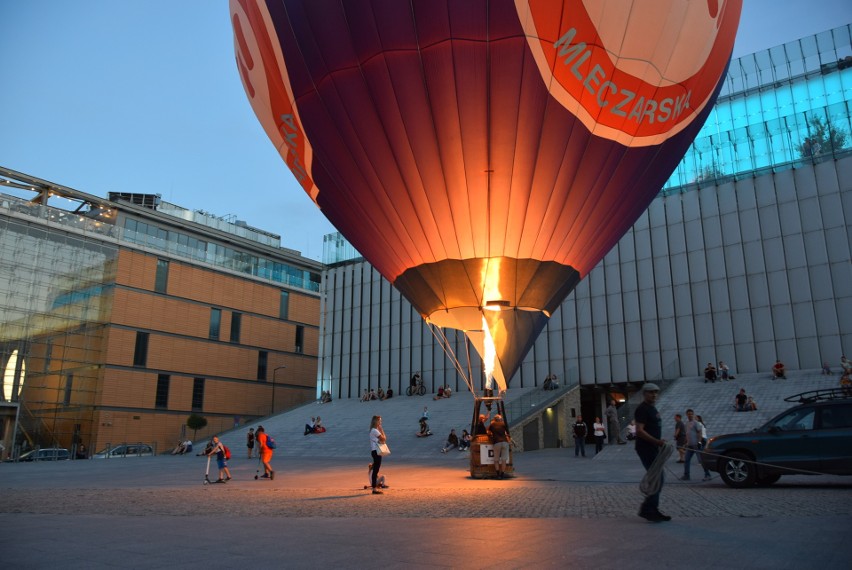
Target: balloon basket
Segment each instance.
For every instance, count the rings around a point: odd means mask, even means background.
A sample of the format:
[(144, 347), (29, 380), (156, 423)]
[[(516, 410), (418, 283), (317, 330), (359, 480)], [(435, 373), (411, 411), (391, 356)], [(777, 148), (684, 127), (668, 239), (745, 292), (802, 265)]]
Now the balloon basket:
[[(472, 436), (470, 451), (470, 474), (472, 479), (494, 479), (498, 476), (494, 463), (493, 448), (490, 438), (486, 433)], [(470, 432), (475, 434), (477, 421), (483, 404), (490, 410), (496, 405), (498, 413), (502, 415), (508, 429), (509, 425), (506, 417), (504, 404), (502, 398), (496, 397), (475, 397), (473, 419)], [(510, 444), (509, 451), (509, 461), (504, 472), (505, 475), (513, 476), (514, 472), (512, 448)]]

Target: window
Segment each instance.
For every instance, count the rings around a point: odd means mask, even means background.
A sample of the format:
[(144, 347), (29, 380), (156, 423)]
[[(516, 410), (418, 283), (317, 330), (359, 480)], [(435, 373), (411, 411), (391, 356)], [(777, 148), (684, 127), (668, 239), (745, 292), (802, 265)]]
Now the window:
[(162, 293), (166, 293), (168, 278), (169, 264), (169, 260), (158, 259), (157, 263), (155, 281), (155, 292)]
[(192, 402), (191, 406), (193, 411), (201, 411), (203, 407), (204, 392), (205, 386), (205, 378), (194, 378), (192, 397)]
[(237, 312), (233, 312), (232, 315), (230, 331), (230, 342), (235, 343), (239, 343), (240, 339), (241, 324), (241, 320), (242, 314)]
[(159, 409), (164, 409), (168, 408), (168, 400), (170, 380), (170, 376), (165, 374), (159, 374), (158, 377), (155, 398), (155, 407)]
[(289, 318), (289, 291), (281, 291), (279, 314), (279, 318), (285, 320)]
[(266, 381), (267, 371), (268, 355), (268, 351), (259, 351), (258, 356), (257, 375), (257, 379), (260, 380)]
[(295, 348), (295, 352), (299, 353), (303, 353), (304, 335), (304, 326), (299, 325), (296, 327)]
[(815, 408), (799, 408), (791, 411), (777, 420), (774, 425), (782, 431), (793, 431), (812, 430), (814, 426)]
[(142, 367), (146, 366), (149, 338), (149, 333), (138, 331), (136, 335), (135, 348), (134, 352), (133, 365)]
[(214, 340), (218, 340), (220, 335), (221, 313), (221, 309), (211, 308), (211, 313), (209, 329), (209, 338)]
[(63, 402), (66, 406), (70, 404), (72, 388), (73, 380), (73, 373), (68, 373), (66, 376), (66, 380), (64, 394), (64, 398)]

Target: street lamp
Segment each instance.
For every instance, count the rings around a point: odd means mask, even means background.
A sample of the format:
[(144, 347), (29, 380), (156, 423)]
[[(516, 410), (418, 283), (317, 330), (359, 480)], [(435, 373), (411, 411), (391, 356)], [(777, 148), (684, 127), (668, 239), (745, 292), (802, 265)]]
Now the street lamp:
[(279, 370), (286, 369), (286, 365), (283, 365), (278, 367), (273, 370), (272, 387), (272, 391), (271, 408), (270, 415), (274, 414), (275, 393), (276, 379), (276, 375)]

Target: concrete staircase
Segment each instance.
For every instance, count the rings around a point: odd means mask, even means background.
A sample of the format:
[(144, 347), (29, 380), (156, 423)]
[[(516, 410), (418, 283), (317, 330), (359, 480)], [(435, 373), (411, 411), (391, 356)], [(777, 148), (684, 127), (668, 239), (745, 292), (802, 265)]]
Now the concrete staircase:
[[(460, 437), (463, 429), (469, 429), (473, 413), (473, 396), (468, 392), (456, 392), (450, 399), (433, 400), (431, 395), (419, 396), (396, 396), (389, 400), (362, 402), (350, 399), (336, 400), (326, 404), (311, 403), (293, 410), (264, 419), (221, 434), (220, 438), (230, 447), (233, 455), (241, 458), (247, 456), (246, 437), (248, 429), (262, 424), (267, 432), (274, 437), (278, 446), (275, 456), (278, 460), (287, 456), (310, 457), (362, 457), (367, 461), (370, 455), (368, 434), (372, 415), (381, 415), (393, 457), (409, 458), (443, 457), (452, 460), (467, 459), (468, 455), (455, 450), (445, 455), (440, 452), (452, 427)], [(327, 429), (326, 433), (303, 435), (305, 424), (318, 414), (322, 419), (322, 423)], [(434, 435), (423, 438), (416, 437), (424, 406), (428, 407), (430, 429)], [(506, 398), (507, 404), (538, 388), (510, 389)], [(203, 446), (204, 441), (194, 442)]]
[[(468, 454), (455, 451), (445, 454), (439, 453), (452, 427), (460, 435), (463, 429), (469, 429), (473, 411), (473, 399), (470, 393), (458, 392), (449, 399), (433, 400), (431, 396), (399, 396), (383, 401), (335, 400), (327, 404), (314, 403), (243, 426), (219, 435), (237, 458), (246, 456), (246, 434), (249, 428), (262, 424), (278, 443), (274, 461), (286, 461), (286, 457), (363, 457), (366, 462), (369, 458), (368, 432), (372, 415), (381, 415), (392, 453), (396, 458), (429, 459), (448, 462), (468, 460)], [(809, 390), (838, 387), (839, 375), (825, 376), (818, 370), (790, 371), (787, 379), (772, 381), (768, 373), (738, 374), (735, 380), (704, 384), (703, 377), (684, 377), (675, 381), (661, 394), (658, 404), (663, 420), (663, 434), (668, 440), (672, 438), (675, 412), (685, 415), (686, 408), (693, 408), (706, 422), (709, 436), (752, 430), (795, 404), (784, 402), (785, 397)], [(736, 412), (733, 407), (734, 398), (740, 388), (745, 388), (747, 394), (755, 398), (758, 408), (756, 412)], [(632, 444), (606, 446), (595, 460), (623, 459), (625, 454), (635, 455)], [(304, 436), (304, 427), (311, 417), (320, 415), (328, 432)], [(429, 423), (433, 436), (425, 438), (416, 437), (424, 405), (429, 408)], [(531, 397), (538, 388), (508, 390), (507, 408), (513, 401)]]
[[(749, 431), (762, 425), (776, 415), (792, 407), (795, 403), (785, 402), (784, 398), (806, 391), (839, 387), (840, 376), (836, 374), (831, 376), (822, 375), (820, 369), (789, 371), (786, 379), (772, 380), (770, 373), (737, 374), (734, 380), (704, 383), (703, 376), (683, 377), (672, 383), (659, 397), (657, 407), (663, 419), (663, 437), (672, 441), (674, 429), (674, 414), (679, 413), (685, 417), (685, 410), (691, 408), (704, 419), (709, 437), (730, 433)], [(741, 388), (745, 388), (746, 394), (753, 397), (758, 407), (758, 411), (746, 412), (737, 412), (734, 407), (734, 398)], [(595, 458), (601, 460), (614, 459), (626, 453), (634, 454), (633, 445), (608, 446)]]

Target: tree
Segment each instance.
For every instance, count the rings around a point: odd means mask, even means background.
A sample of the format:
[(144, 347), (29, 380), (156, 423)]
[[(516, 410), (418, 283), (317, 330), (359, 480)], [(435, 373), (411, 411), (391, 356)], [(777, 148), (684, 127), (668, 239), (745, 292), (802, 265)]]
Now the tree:
[(715, 164), (714, 165), (701, 168), (696, 177), (695, 182), (700, 184), (701, 183), (709, 181), (715, 181), (720, 179), (727, 175)]
[(813, 116), (808, 120), (809, 128), (809, 136), (805, 138), (799, 146), (798, 151), (802, 158), (808, 158), (815, 157), (826, 154), (831, 154), (840, 150), (845, 147), (848, 135), (845, 131), (834, 126), (830, 119), (825, 120), (821, 117), (817, 116)]
[(197, 430), (203, 428), (207, 426), (208, 422), (204, 417), (197, 414), (191, 414), (188, 418), (186, 424), (189, 428), (193, 430), (193, 440), (197, 439), (196, 438)]

